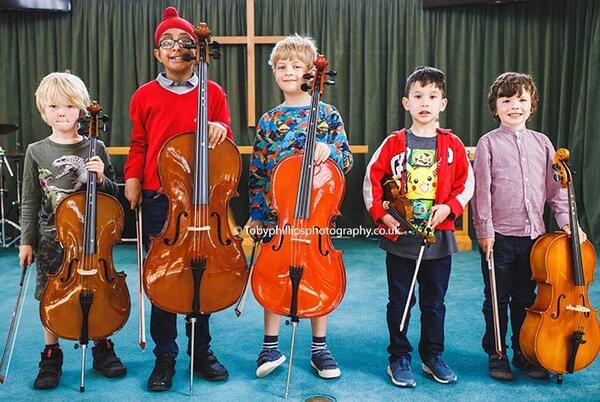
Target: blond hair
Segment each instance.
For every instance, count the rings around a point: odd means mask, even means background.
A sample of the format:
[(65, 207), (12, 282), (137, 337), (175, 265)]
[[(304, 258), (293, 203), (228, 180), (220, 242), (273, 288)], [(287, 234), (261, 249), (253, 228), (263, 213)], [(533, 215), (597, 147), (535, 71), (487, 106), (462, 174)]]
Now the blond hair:
[(90, 103), (90, 97), (87, 88), (80, 78), (67, 71), (65, 72), (54, 72), (47, 75), (43, 78), (35, 92), (37, 110), (44, 116), (44, 109), (49, 105), (57, 103), (58, 98), (62, 96), (70, 103), (78, 107), (84, 115)]
[(314, 39), (307, 36), (300, 36), (299, 34), (295, 33), (278, 42), (273, 49), (270, 56), (269, 64), (273, 69), (279, 60), (290, 60), (296, 58), (305, 64), (309, 69), (313, 67), (313, 63), (317, 55), (317, 47)]

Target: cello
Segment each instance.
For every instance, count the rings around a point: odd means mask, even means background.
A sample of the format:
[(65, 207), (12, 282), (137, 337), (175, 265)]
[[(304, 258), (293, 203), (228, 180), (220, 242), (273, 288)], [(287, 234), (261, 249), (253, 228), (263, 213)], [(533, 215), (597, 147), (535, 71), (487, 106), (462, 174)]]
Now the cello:
[[(162, 187), (161, 191), (168, 199), (167, 217), (162, 232), (153, 238), (144, 263), (143, 281), (146, 294), (153, 304), (166, 311), (178, 314), (189, 314), (191, 326), (191, 340), (195, 334), (195, 324), (198, 316), (222, 310), (234, 304), (240, 296), (248, 274), (246, 261), (239, 236), (234, 235), (229, 225), (228, 212), (228, 200), (237, 194), (236, 188), (241, 174), (241, 158), (238, 150), (231, 140), (227, 139), (213, 149), (208, 148), (207, 86), (209, 58), (219, 58), (218, 43), (210, 41), (211, 32), (205, 22), (196, 27), (198, 41), (195, 45), (199, 80), (196, 131), (175, 135), (165, 142), (159, 153), (158, 173)], [(190, 368), (190, 395), (193, 390), (193, 370)], [(191, 342), (191, 368), (194, 360), (194, 342)], [(192, 60), (190, 54), (183, 54), (184, 60)]]
[(555, 179), (560, 180), (562, 187), (567, 187), (571, 236), (562, 231), (544, 235), (535, 242), (530, 255), (532, 277), (538, 284), (538, 292), (534, 304), (526, 310), (526, 317), (520, 332), (520, 345), (523, 353), (528, 360), (543, 367), (549, 371), (557, 374), (557, 382), (562, 384), (562, 375), (580, 370), (591, 364), (600, 350), (600, 328), (597, 317), (597, 312), (590, 304), (588, 293), (589, 284), (593, 281), (596, 262), (596, 254), (592, 244), (588, 239), (580, 245), (578, 220), (573, 183), (573, 178), (567, 162), (570, 155), (567, 149), (561, 148), (556, 151), (554, 158)]
[[(130, 295), (125, 281), (126, 273), (116, 272), (112, 258), (112, 246), (120, 240), (124, 219), (124, 212), (119, 201), (111, 195), (97, 192), (96, 172), (88, 173), (86, 191), (72, 193), (61, 201), (55, 212), (55, 220), (58, 241), (62, 244), (64, 255), (60, 268), (57, 273), (48, 275), (48, 281), (40, 300), (40, 316), (42, 324), (48, 331), (61, 338), (79, 341), (82, 351), (80, 392), (85, 391), (84, 378), (86, 348), (90, 340), (101, 340), (107, 338), (125, 325), (130, 313)], [(90, 144), (89, 158), (97, 155), (97, 145), (101, 108), (98, 103), (92, 102), (88, 108), (89, 116), (88, 133)]]
[(296, 327), (300, 318), (312, 318), (326, 315), (335, 309), (342, 300), (345, 289), (345, 271), (341, 251), (334, 249), (327, 230), (331, 226), (333, 218), (340, 215), (339, 209), (345, 192), (345, 177), (339, 166), (330, 159), (317, 166), (313, 163), (316, 142), (318, 107), (324, 86), (334, 84), (325, 76), (334, 77), (336, 72), (326, 70), (329, 63), (323, 55), (319, 55), (314, 63), (316, 70), (314, 75), (308, 74), (303, 78), (312, 78), (311, 85), (303, 84), (302, 89), (311, 91), (310, 113), (305, 145), (303, 153), (289, 156), (280, 161), (273, 171), (271, 192), (272, 198), (272, 209), (278, 216), (278, 230), (270, 242), (262, 243), (253, 271), (251, 280), (253, 292), (257, 300), (265, 309), (277, 314), (291, 317), (292, 330), (291, 347), (285, 394), (287, 399), (290, 380)]

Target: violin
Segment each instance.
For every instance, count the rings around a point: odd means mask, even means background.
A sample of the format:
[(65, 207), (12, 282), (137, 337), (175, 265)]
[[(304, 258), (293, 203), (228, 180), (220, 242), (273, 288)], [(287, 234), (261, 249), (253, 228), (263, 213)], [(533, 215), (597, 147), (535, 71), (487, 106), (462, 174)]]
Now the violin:
[(236, 189), (241, 173), (241, 158), (238, 150), (231, 140), (227, 139), (213, 149), (208, 149), (207, 87), (209, 58), (219, 58), (218, 44), (210, 41), (211, 32), (204, 22), (197, 27), (196, 59), (199, 80), (196, 131), (178, 134), (170, 138), (162, 147), (159, 153), (159, 177), (162, 184), (162, 192), (169, 200), (168, 213), (164, 228), (159, 235), (151, 238), (151, 243), (144, 265), (144, 289), (152, 303), (164, 310), (179, 314), (206, 314), (225, 309), (236, 302), (243, 289), (247, 275), (247, 265), (239, 236), (234, 235), (229, 225), (228, 204), (230, 198), (237, 195)]
[(567, 149), (562, 148), (557, 150), (554, 160), (555, 177), (568, 191), (569, 217), (571, 236), (562, 231), (543, 235), (535, 242), (530, 255), (532, 278), (537, 282), (538, 290), (537, 296), (532, 306), (526, 309), (526, 316), (520, 334), (520, 344), (523, 354), (528, 360), (545, 368), (549, 371), (557, 374), (557, 381), (561, 383), (563, 374), (576, 372), (591, 364), (600, 350), (600, 328), (597, 317), (597, 311), (590, 305), (588, 289), (589, 285), (593, 280), (596, 263), (596, 254), (592, 244), (588, 239), (580, 245), (578, 220), (573, 183), (573, 176), (567, 163), (570, 155)]
[(433, 244), (437, 241), (432, 229), (427, 226), (423, 228), (415, 225), (413, 211), (412, 203), (401, 190), (398, 177), (393, 177), (385, 176), (383, 182), (384, 198), (384, 207), (391, 216), (398, 221), (405, 230), (409, 230), (420, 236), (427, 246)]
[[(48, 274), (48, 281), (40, 300), (40, 316), (43, 326), (50, 332), (61, 338), (79, 341), (82, 348), (82, 374), (80, 391), (84, 391), (83, 374), (87, 341), (105, 339), (123, 327), (128, 319), (130, 311), (130, 296), (125, 280), (126, 274), (115, 270), (112, 257), (112, 247), (120, 240), (124, 219), (124, 211), (119, 201), (111, 195), (97, 192), (96, 172), (88, 172), (86, 191), (75, 192), (64, 198), (59, 204), (55, 212), (55, 222), (58, 240), (64, 249), (64, 257), (57, 274)], [(89, 158), (97, 156), (97, 144), (101, 107), (96, 101), (88, 107), (89, 115), (88, 133), (90, 144)]]

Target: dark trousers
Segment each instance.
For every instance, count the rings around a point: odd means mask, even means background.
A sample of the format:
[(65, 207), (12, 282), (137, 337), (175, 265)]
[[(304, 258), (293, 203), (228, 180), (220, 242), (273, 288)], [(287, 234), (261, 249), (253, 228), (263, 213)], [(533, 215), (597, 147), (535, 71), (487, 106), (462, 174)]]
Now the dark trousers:
[[(446, 309), (444, 304), (444, 300), (447, 289), (451, 267), (451, 255), (439, 259), (423, 260), (417, 277), (419, 298), (419, 305), (421, 312), (421, 334), (418, 350), (423, 362), (427, 361), (435, 355), (444, 351), (444, 322)], [(387, 253), (386, 261), (388, 284), (389, 301), (387, 305), (387, 321), (390, 338), (388, 349), (390, 363), (396, 360), (401, 356), (409, 354), (413, 349), (406, 335), (409, 327), (410, 311), (417, 301), (414, 293), (410, 303), (410, 307), (404, 329), (401, 333), (399, 328), (415, 268), (416, 261)]]
[[(168, 356), (177, 357), (179, 349), (176, 342), (177, 334), (177, 314), (165, 311), (158, 307), (152, 304), (150, 327), (150, 332), (153, 340), (156, 346), (153, 351), (156, 356)], [(163, 196), (157, 197), (157, 193), (152, 191), (144, 191), (143, 212), (143, 238), (146, 249), (149, 247), (149, 236), (159, 234), (162, 230), (167, 216), (168, 202), (167, 198)], [(196, 321), (194, 344), (195, 353), (206, 352), (209, 348), (211, 338), (209, 328), (209, 319), (210, 315), (200, 315)], [(186, 318), (186, 333), (188, 337), (188, 342), (187, 353), (189, 356), (191, 349), (191, 325), (189, 322), (189, 314)]]
[[(535, 240), (527, 237), (506, 236), (496, 233), (493, 248), (497, 294), (499, 311), (500, 332), (503, 350), (506, 350), (505, 338), (507, 333), (508, 309), (510, 305), (510, 319), (512, 330), (512, 347), (514, 351), (520, 351), (519, 340), (519, 335), (525, 316), (525, 308), (531, 306), (535, 299), (535, 281), (531, 281), (530, 252)], [(480, 248), (481, 260), (481, 267), (485, 285), (484, 290), (484, 296), (483, 311), (486, 327), (482, 342), (483, 349), (490, 355), (495, 353), (495, 343), (491, 297), (488, 264)]]

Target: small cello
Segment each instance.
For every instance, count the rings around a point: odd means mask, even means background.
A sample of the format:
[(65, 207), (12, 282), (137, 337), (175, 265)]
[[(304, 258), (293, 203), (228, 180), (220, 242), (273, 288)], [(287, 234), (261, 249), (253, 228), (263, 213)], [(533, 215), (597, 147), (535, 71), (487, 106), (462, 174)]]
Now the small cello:
[(272, 209), (278, 216), (278, 231), (270, 242), (262, 244), (256, 261), (251, 280), (253, 292), (257, 300), (265, 309), (277, 314), (291, 317), (292, 333), (290, 359), (285, 395), (287, 399), (293, 358), (293, 350), (296, 328), (299, 318), (312, 318), (326, 315), (335, 309), (342, 300), (345, 289), (345, 271), (341, 251), (334, 249), (327, 231), (334, 217), (340, 215), (339, 209), (345, 192), (345, 177), (339, 166), (330, 159), (316, 167), (314, 162), (319, 104), (324, 86), (334, 84), (325, 78), (335, 76), (335, 71), (325, 71), (329, 63), (323, 55), (319, 55), (314, 63), (316, 68), (314, 75), (308, 74), (303, 78), (312, 78), (311, 87), (304, 83), (302, 89), (311, 91), (310, 113), (305, 145), (303, 153), (289, 156), (280, 161), (273, 171), (271, 192), (272, 196)]
[(560, 181), (563, 187), (567, 187), (571, 236), (562, 231), (544, 235), (537, 240), (532, 249), (530, 256), (532, 279), (538, 282), (538, 292), (534, 304), (526, 310), (526, 317), (520, 332), (520, 345), (523, 353), (528, 360), (543, 367), (549, 371), (557, 374), (557, 381), (561, 383), (563, 374), (578, 371), (591, 364), (600, 350), (600, 328), (597, 317), (597, 311), (589, 304), (588, 285), (593, 281), (596, 262), (596, 254), (592, 244), (588, 239), (580, 245), (579, 238), (579, 229), (572, 174), (568, 166), (569, 152), (566, 148), (557, 149), (554, 159), (555, 178)]
[[(86, 192), (82, 191), (71, 194), (63, 199), (58, 206), (55, 213), (55, 222), (57, 230), (57, 240), (63, 245), (64, 255), (59, 271), (55, 274), (49, 274), (47, 283), (40, 301), (40, 317), (43, 325), (50, 332), (61, 338), (80, 341), (82, 352), (80, 392), (84, 392), (85, 351), (90, 340), (101, 340), (107, 338), (125, 325), (130, 313), (130, 295), (125, 281), (126, 273), (116, 272), (112, 258), (112, 246), (120, 240), (124, 219), (123, 209), (119, 201), (111, 195), (97, 192), (96, 172), (88, 172)], [(89, 158), (96, 156), (101, 108), (98, 103), (92, 102), (88, 109), (90, 113), (88, 131), (90, 145)]]

